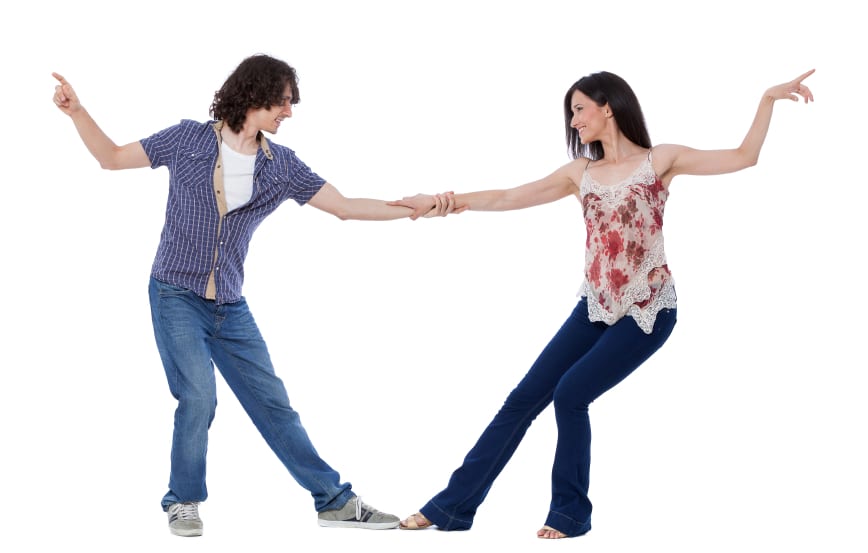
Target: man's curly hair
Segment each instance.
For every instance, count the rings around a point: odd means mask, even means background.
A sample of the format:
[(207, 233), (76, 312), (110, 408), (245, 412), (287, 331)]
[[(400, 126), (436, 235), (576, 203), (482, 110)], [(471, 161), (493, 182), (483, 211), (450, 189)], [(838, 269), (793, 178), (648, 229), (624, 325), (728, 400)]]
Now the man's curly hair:
[(285, 103), (283, 97), (287, 84), (291, 87), (292, 95), (291, 104), (297, 104), (300, 100), (296, 70), (286, 63), (265, 54), (257, 54), (244, 59), (215, 94), (210, 112), (215, 119), (222, 120), (235, 132), (240, 132), (249, 109), (268, 108)]

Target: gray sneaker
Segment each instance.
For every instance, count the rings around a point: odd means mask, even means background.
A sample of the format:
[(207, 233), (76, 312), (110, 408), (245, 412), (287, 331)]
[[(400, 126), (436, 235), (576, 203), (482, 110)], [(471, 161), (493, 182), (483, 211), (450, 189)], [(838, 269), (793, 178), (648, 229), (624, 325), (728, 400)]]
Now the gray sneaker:
[(350, 528), (379, 529), (388, 529), (395, 528), (401, 523), (397, 516), (381, 512), (362, 502), (358, 496), (354, 496), (341, 508), (318, 513), (318, 525), (325, 527)]
[(203, 531), (203, 524), (198, 513), (198, 502), (187, 502), (185, 503), (175, 503), (168, 506), (167, 512), (169, 523), (169, 528), (172, 534), (186, 537), (201, 536)]

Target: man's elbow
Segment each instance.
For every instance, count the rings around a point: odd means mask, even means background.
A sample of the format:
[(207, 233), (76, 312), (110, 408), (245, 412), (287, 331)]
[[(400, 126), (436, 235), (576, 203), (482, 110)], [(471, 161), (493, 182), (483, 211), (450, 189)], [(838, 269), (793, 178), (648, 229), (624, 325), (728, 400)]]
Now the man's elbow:
[(113, 160), (99, 160), (100, 168), (106, 170), (118, 170), (122, 169), (121, 165)]
[(118, 148), (114, 148), (109, 152), (105, 154), (101, 154), (97, 159), (102, 169), (109, 170), (119, 170), (129, 168), (135, 166), (129, 156), (124, 156), (122, 151)]
[(354, 219), (354, 214), (348, 205), (340, 205), (329, 211), (331, 214), (340, 220), (343, 221)]

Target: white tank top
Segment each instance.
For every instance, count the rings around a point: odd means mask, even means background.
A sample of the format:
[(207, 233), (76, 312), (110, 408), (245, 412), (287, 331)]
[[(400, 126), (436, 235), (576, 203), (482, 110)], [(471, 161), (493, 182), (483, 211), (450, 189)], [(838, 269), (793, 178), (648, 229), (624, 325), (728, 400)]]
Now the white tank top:
[(224, 167), (223, 176), (227, 211), (231, 211), (243, 205), (249, 201), (252, 195), (253, 177), (256, 155), (246, 155), (233, 151), (224, 141), (221, 148)]

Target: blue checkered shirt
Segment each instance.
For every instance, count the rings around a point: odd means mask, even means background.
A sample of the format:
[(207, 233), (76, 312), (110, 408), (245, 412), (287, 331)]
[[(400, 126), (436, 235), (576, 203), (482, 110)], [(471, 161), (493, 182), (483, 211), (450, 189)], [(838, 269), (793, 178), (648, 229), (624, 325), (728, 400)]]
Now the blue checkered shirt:
[(285, 201), (292, 198), (301, 206), (311, 199), (325, 183), (287, 147), (272, 143), (260, 135), (260, 147), (256, 155), (252, 195), (249, 202), (231, 211), (226, 211), (219, 131), (223, 122), (211, 121), (204, 123), (183, 119), (179, 124), (160, 131), (140, 141), (151, 163), (151, 168), (168, 167), (170, 179), (165, 221), (151, 273), (154, 278), (168, 284), (191, 290), (201, 297), (214, 300), (218, 303), (230, 303), (240, 300), (244, 274), (243, 265), (253, 233), (263, 220)]

